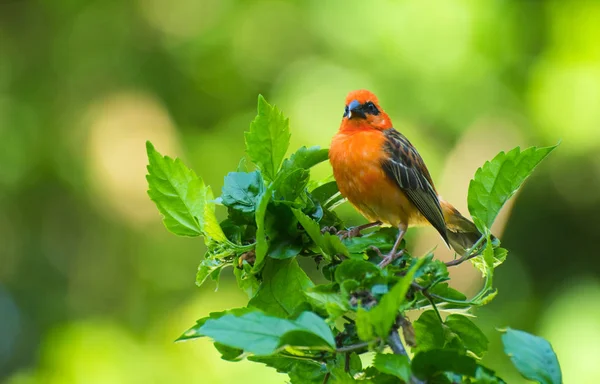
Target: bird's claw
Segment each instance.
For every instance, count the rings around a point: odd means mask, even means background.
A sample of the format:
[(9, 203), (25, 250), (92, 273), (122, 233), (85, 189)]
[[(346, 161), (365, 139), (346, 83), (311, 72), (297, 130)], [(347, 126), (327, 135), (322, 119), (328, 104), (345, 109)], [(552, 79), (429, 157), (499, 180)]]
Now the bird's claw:
[(321, 229), (321, 234), (329, 233), (332, 234), (336, 234), (339, 232), (335, 227), (331, 226), (326, 226)]
[[(388, 265), (390, 264), (398, 258), (404, 253), (403, 249), (393, 254), (390, 253), (390, 254), (383, 256), (383, 260), (378, 264), (379, 267), (383, 269), (384, 268)], [(381, 257), (381, 253), (379, 250), (379, 254)]]
[(380, 250), (380, 249), (373, 245), (372, 245), (367, 248), (374, 251), (375, 251), (380, 258), (384, 259), (385, 257), (381, 251)]

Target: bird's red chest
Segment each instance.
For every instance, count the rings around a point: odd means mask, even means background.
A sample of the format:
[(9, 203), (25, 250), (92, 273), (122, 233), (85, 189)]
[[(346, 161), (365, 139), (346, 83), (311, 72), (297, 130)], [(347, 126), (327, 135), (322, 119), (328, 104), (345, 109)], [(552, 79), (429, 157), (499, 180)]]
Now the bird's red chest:
[(339, 133), (334, 138), (330, 150), (330, 161), (333, 167), (334, 175), (340, 190), (346, 197), (352, 201), (354, 195), (359, 194), (364, 196), (376, 184), (387, 180), (381, 165), (381, 161), (383, 152), (383, 139), (378, 131), (372, 133), (367, 131), (348, 134)]
[[(381, 164), (385, 154), (383, 147), (384, 138), (380, 131), (372, 130), (347, 133), (339, 133), (333, 138), (330, 150), (330, 160), (340, 192), (364, 215), (371, 220), (379, 220), (393, 224), (397, 221), (396, 216), (400, 214), (398, 205), (403, 205), (404, 195), (388, 178)], [(395, 217), (387, 217), (391, 215)]]

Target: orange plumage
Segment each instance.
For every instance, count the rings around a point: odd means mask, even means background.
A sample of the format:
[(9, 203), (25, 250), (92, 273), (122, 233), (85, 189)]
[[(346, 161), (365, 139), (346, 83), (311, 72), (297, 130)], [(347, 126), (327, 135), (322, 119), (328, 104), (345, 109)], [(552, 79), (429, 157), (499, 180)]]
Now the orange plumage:
[(329, 153), (334, 175), (341, 193), (369, 220), (389, 224), (399, 229), (398, 239), (388, 258), (393, 260), (397, 248), (408, 226), (430, 224), (437, 230), (445, 241), (461, 254), (473, 245), (481, 236), (474, 224), (463, 216), (450, 204), (439, 197), (424, 162), (414, 147), (401, 133), (394, 129), (390, 118), (380, 106), (375, 95), (366, 90), (352, 91), (346, 99), (346, 106), (340, 129), (333, 138)]

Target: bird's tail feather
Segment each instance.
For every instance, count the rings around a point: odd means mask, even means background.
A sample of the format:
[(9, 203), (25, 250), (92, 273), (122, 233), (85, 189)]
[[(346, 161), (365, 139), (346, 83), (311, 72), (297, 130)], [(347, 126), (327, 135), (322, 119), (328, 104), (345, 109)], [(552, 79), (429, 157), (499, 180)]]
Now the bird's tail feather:
[[(483, 236), (472, 221), (466, 218), (455, 208), (449, 203), (443, 200), (440, 201), (446, 224), (446, 232), (450, 245), (458, 254), (463, 255), (476, 244), (479, 239)], [(482, 252), (486, 245), (486, 241), (482, 241), (475, 251), (476, 255)], [(498, 242), (496, 238), (492, 235), (492, 243)]]

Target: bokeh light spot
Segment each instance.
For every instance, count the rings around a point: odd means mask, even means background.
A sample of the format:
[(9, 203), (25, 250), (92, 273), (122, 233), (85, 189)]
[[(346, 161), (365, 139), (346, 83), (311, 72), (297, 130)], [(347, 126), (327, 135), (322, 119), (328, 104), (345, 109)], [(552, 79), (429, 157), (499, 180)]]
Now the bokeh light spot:
[(582, 279), (578, 281), (571, 280), (566, 282), (557, 291), (559, 295), (549, 306), (543, 315), (539, 329), (539, 334), (551, 341), (560, 363), (565, 383), (600, 383), (600, 366), (597, 361), (600, 354), (600, 307), (596, 304), (600, 302), (600, 282), (596, 279)]
[(163, 106), (149, 95), (138, 93), (116, 93), (90, 105), (86, 120), (89, 132), (87, 147), (89, 156), (89, 182), (92, 187), (92, 199), (100, 204), (100, 210), (110, 217), (116, 213), (129, 224), (139, 224), (157, 220), (156, 208), (146, 195), (147, 183), (145, 179), (147, 159), (144, 141), (150, 140), (160, 152), (174, 155), (178, 153), (175, 132), (172, 121)]

